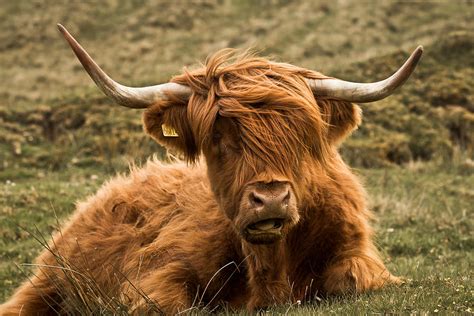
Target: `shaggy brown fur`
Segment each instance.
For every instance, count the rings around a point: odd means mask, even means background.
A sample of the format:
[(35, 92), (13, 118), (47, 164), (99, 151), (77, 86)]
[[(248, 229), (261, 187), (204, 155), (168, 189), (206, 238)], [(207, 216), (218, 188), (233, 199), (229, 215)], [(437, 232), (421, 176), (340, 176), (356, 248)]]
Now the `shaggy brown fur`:
[[(58, 256), (68, 261), (77, 273), (87, 274), (107, 295), (118, 297), (138, 313), (147, 313), (150, 300), (157, 303), (165, 313), (175, 313), (197, 305), (210, 307), (223, 304), (238, 308), (245, 307), (249, 310), (299, 300), (308, 300), (318, 295), (361, 292), (400, 281), (388, 272), (374, 247), (363, 188), (341, 159), (336, 147), (360, 123), (360, 109), (355, 105), (341, 101), (316, 99), (303, 78), (326, 78), (320, 74), (290, 65), (273, 62), (246, 54), (235, 57), (227, 49), (212, 56), (202, 69), (178, 76), (172, 81), (190, 86), (194, 92), (189, 100), (174, 99), (153, 106), (144, 113), (144, 125), (147, 132), (159, 142), (180, 152), (191, 165), (180, 163), (168, 165), (152, 160), (144, 168), (132, 170), (129, 177), (119, 176), (103, 186), (97, 194), (79, 205), (76, 212), (61, 233), (56, 235), (52, 243), (52, 251), (45, 251), (36, 261), (43, 265), (0, 309), (2, 315), (46, 313), (56, 310), (65, 313), (70, 306), (60, 287), (67, 287), (66, 274), (53, 268), (58, 265)], [(288, 182), (296, 199), (281, 240), (268, 244), (251, 243), (242, 238), (241, 229), (251, 215), (243, 197), (252, 183)], [(162, 132), (162, 123), (173, 127), (180, 137), (165, 137)], [(202, 152), (206, 163), (199, 158)]]

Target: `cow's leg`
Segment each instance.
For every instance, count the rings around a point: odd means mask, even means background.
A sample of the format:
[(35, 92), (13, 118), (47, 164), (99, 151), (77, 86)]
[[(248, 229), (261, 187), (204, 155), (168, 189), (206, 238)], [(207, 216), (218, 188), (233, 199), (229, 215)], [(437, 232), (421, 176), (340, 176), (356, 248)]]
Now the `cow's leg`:
[(386, 268), (380, 258), (378, 253), (373, 245), (369, 245), (358, 249), (354, 249), (341, 252), (337, 256), (328, 267), (323, 274), (323, 288), (325, 293), (330, 294), (360, 293), (368, 290), (377, 289), (389, 284), (398, 284), (402, 283), (400, 278), (393, 276)]

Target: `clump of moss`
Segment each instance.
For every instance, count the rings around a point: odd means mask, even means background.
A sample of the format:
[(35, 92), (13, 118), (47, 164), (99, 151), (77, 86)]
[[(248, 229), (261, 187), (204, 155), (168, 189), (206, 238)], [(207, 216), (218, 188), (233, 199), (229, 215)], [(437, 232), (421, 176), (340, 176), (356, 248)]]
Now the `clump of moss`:
[(461, 106), (457, 105), (449, 105), (444, 108), (438, 109), (436, 112), (440, 120), (444, 121), (446, 126), (449, 130), (450, 136), (451, 141), (457, 145), (462, 149), (468, 152), (474, 152), (474, 113)]
[[(94, 102), (90, 105), (80, 104), (71, 104), (56, 106), (39, 105), (33, 110), (22, 110), (8, 109), (0, 112), (0, 143), (4, 149), (0, 155), (3, 162), (0, 169), (26, 167), (59, 170), (72, 165), (81, 166), (101, 165), (113, 169), (127, 165), (129, 160), (142, 160), (154, 153), (164, 156), (164, 150), (143, 133), (139, 114), (130, 120), (129, 112)], [(126, 154), (132, 155), (127, 160)]]

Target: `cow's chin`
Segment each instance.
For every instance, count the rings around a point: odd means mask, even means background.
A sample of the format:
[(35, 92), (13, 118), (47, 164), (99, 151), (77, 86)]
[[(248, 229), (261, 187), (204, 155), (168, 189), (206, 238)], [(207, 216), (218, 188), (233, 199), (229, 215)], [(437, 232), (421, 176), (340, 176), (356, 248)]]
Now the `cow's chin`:
[(285, 224), (285, 220), (278, 218), (269, 218), (271, 219), (261, 220), (248, 225), (242, 230), (242, 235), (244, 239), (250, 243), (255, 244), (270, 244), (275, 242), (281, 239), (283, 234), (282, 230)]
[(281, 231), (277, 232), (268, 232), (250, 233), (246, 231), (246, 232), (243, 233), (243, 238), (248, 242), (252, 244), (261, 245), (265, 245), (272, 244), (282, 239), (282, 235)]

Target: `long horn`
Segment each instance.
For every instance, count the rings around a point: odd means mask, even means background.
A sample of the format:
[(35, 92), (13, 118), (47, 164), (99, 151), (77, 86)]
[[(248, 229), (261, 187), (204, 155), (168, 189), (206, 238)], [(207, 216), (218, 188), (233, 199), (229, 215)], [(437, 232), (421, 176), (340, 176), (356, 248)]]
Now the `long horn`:
[(345, 81), (337, 79), (307, 79), (307, 82), (316, 96), (318, 96), (359, 103), (371, 102), (383, 99), (391, 94), (408, 79), (413, 72), (423, 53), (423, 46), (418, 46), (405, 63), (393, 75), (386, 79), (378, 82), (370, 83), (357, 83)]
[(190, 88), (186, 86), (174, 83), (167, 83), (158, 85), (143, 87), (127, 87), (116, 82), (112, 79), (100, 68), (83, 48), (61, 24), (57, 24), (58, 28), (69, 44), (77, 57), (85, 69), (96, 84), (105, 94), (114, 100), (120, 105), (131, 108), (145, 108), (161, 100), (168, 100), (167, 93), (186, 98), (190, 96), (192, 92)]

